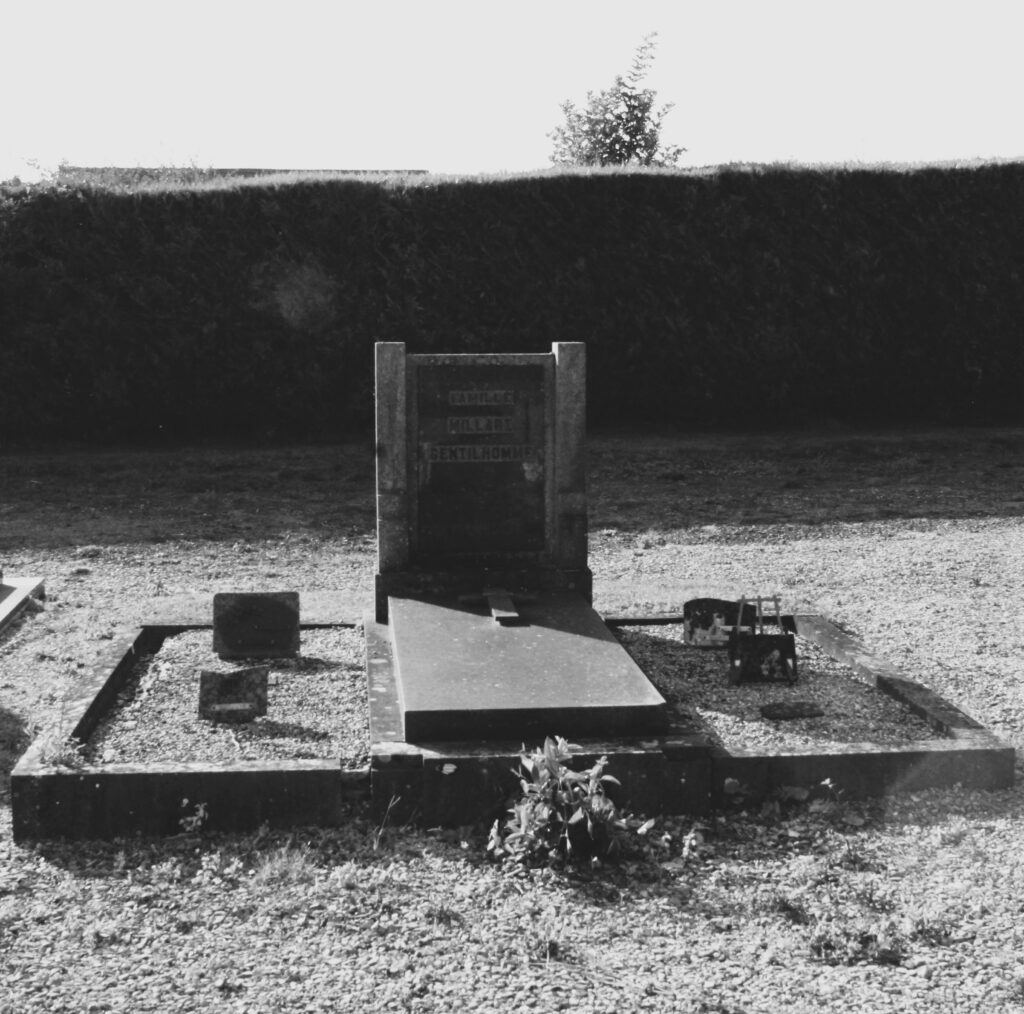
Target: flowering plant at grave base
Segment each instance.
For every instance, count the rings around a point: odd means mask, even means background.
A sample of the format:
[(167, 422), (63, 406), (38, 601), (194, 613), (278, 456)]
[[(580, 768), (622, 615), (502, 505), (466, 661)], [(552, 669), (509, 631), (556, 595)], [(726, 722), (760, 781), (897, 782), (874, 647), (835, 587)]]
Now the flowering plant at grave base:
[(573, 747), (562, 737), (546, 737), (543, 747), (521, 753), (519, 777), (523, 795), (510, 808), (503, 838), (498, 820), (492, 827), (488, 848), (496, 857), (510, 856), (519, 862), (589, 859), (595, 866), (616, 848), (618, 833), (626, 829), (626, 824), (605, 792), (605, 784), (620, 784), (613, 776), (604, 774), (608, 758), (602, 757), (589, 769), (574, 772), (568, 765)]

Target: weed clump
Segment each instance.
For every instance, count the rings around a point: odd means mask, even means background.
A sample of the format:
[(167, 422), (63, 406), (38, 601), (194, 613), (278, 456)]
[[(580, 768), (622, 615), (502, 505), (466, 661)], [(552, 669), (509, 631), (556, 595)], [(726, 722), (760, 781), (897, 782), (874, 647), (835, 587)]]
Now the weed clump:
[(85, 744), (75, 737), (70, 735), (63, 735), (58, 728), (42, 738), (40, 749), (40, 761), (47, 766), (71, 769), (79, 769), (85, 765)]

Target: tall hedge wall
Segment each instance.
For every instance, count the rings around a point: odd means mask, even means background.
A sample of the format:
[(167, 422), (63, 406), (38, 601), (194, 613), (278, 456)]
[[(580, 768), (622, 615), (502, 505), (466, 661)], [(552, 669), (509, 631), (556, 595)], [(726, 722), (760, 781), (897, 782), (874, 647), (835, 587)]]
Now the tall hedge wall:
[(543, 351), (556, 339), (588, 342), (590, 415), (593, 423), (663, 422), (689, 426), (815, 421), (1024, 421), (1024, 164), (916, 171), (777, 169), (684, 173), (553, 174), (463, 181), (336, 179), (139, 191), (63, 186), (7, 189), (0, 194), (0, 429), (4, 437), (108, 440), (240, 436), (334, 437), (369, 427), (372, 416), (372, 345), (377, 340), (404, 340), (412, 351)]

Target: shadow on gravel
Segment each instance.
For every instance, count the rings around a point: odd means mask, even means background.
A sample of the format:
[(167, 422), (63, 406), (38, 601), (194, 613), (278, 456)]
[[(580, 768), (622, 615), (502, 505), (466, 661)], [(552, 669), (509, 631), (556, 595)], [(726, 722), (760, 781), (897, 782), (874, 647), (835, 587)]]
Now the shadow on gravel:
[[(491, 860), (485, 850), (487, 830), (479, 826), (465, 839), (467, 831), (390, 829), (384, 831), (362, 811), (353, 811), (351, 822), (336, 829), (300, 828), (289, 830), (264, 830), (246, 835), (189, 833), (163, 838), (127, 838), (110, 841), (41, 841), (32, 846), (33, 852), (54, 865), (84, 879), (126, 878), (130, 875), (133, 883), (145, 883), (148, 878), (161, 875), (151, 867), (174, 860), (179, 864), (178, 880), (187, 880), (210, 863), (203, 858), (219, 852), (224, 868), (236, 857), (244, 868), (254, 868), (285, 850), (301, 854), (310, 867), (325, 872), (344, 865), (355, 883), (361, 883), (359, 870), (387, 870), (397, 883), (405, 883), (405, 876), (393, 872), (404, 866), (419, 868), (418, 877), (424, 877), (440, 863), (457, 869), (462, 880), (477, 873), (495, 878), (493, 886), (496, 892), (517, 896), (533, 886), (556, 884), (582, 902), (601, 907), (612, 905), (637, 892), (685, 904), (692, 891), (692, 884), (681, 882), (676, 872), (666, 871), (655, 861), (632, 858), (608, 863), (599, 870), (552, 871), (545, 868), (520, 871)], [(702, 864), (696, 859), (691, 870), (696, 876)]]
[(374, 460), (370, 443), (335, 447), (124, 450), (65, 450), (0, 454), (0, 482), (3, 531), (0, 535), (0, 553), (19, 547), (44, 549), (80, 545), (102, 546), (133, 542), (154, 543), (185, 539), (231, 542), (274, 538), (284, 534), (309, 533), (322, 537), (367, 537), (375, 533)]
[(942, 431), (842, 435), (769, 433), (760, 435), (608, 437), (590, 441), (590, 529), (629, 531), (706, 526), (807, 525), (917, 519), (947, 519), (1024, 516), (1024, 430), (961, 429)]
[[(741, 919), (773, 913), (786, 920), (801, 913), (785, 911), (785, 901), (803, 885), (823, 885), (841, 897), (858, 888), (865, 876), (884, 877), (903, 848), (903, 825), (939, 826), (939, 848), (984, 849), (994, 826), (991, 815), (1018, 818), (1022, 812), (1020, 791), (992, 794), (930, 793), (906, 798), (899, 818), (887, 817), (883, 807), (871, 802), (844, 805), (826, 814), (812, 812), (806, 804), (783, 802), (766, 812), (710, 815), (696, 821), (679, 817), (666, 824), (673, 841), (662, 850), (651, 843), (595, 870), (553, 871), (545, 868), (523, 871), (493, 862), (485, 852), (486, 828), (428, 831), (383, 827), (357, 808), (344, 826), (329, 830), (310, 828), (240, 834), (185, 833), (169, 838), (135, 838), (104, 842), (40, 842), (31, 853), (78, 879), (128, 881), (136, 891), (148, 885), (161, 896), (181, 885), (209, 883), (212, 871), (221, 897), (250, 883), (248, 871), (257, 871), (254, 883), (272, 905), (275, 887), (316, 890), (315, 884), (341, 883), (348, 907), (364, 905), (368, 921), (401, 913), (429, 899), (431, 920), (450, 925), (464, 921), (458, 910), (487, 896), (497, 911), (519, 918), (518, 898), (563, 897), (583, 906), (612, 911), (619, 905), (657, 905), (679, 910), (680, 918)], [(438, 886), (479, 884), (460, 901), (438, 892)], [(572, 944), (552, 922), (550, 938), (561, 944)], [(333, 882), (329, 876), (340, 869), (344, 878)]]
[(26, 722), (17, 714), (0, 706), (0, 795), (6, 799), (10, 773), (30, 744), (31, 740)]
[[(660, 433), (595, 434), (588, 440), (590, 530), (640, 531), (708, 526), (803, 525), (927, 518), (1024, 517), (1024, 429), (957, 429), (905, 432), (858, 433), (668, 434)], [(192, 448), (141, 450), (63, 448), (0, 454), (1, 553), (19, 547), (52, 547), (195, 539), (233, 542), (307, 532), (330, 537), (372, 538), (375, 532), (374, 457), (371, 439), (339, 446)]]
[(255, 742), (264, 740), (272, 742), (279, 739), (296, 739), (306, 742), (319, 742), (330, 738), (330, 733), (322, 730), (312, 728), (300, 723), (279, 721), (271, 719), (265, 719), (245, 728), (244, 740)]

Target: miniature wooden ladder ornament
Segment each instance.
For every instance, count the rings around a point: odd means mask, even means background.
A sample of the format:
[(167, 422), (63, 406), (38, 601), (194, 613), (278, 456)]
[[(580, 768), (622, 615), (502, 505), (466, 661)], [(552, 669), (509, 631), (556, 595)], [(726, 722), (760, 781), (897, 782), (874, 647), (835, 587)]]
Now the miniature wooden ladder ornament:
[[(759, 596), (751, 603), (756, 605), (756, 614), (753, 626), (748, 632), (742, 625), (747, 600), (744, 596), (739, 601), (736, 624), (729, 636), (729, 654), (730, 660), (729, 683), (735, 685), (744, 682), (762, 681), (795, 683), (797, 677), (795, 639), (791, 633), (783, 633), (779, 596), (765, 597)], [(765, 633), (764, 610), (765, 603), (773, 603), (777, 633)]]

